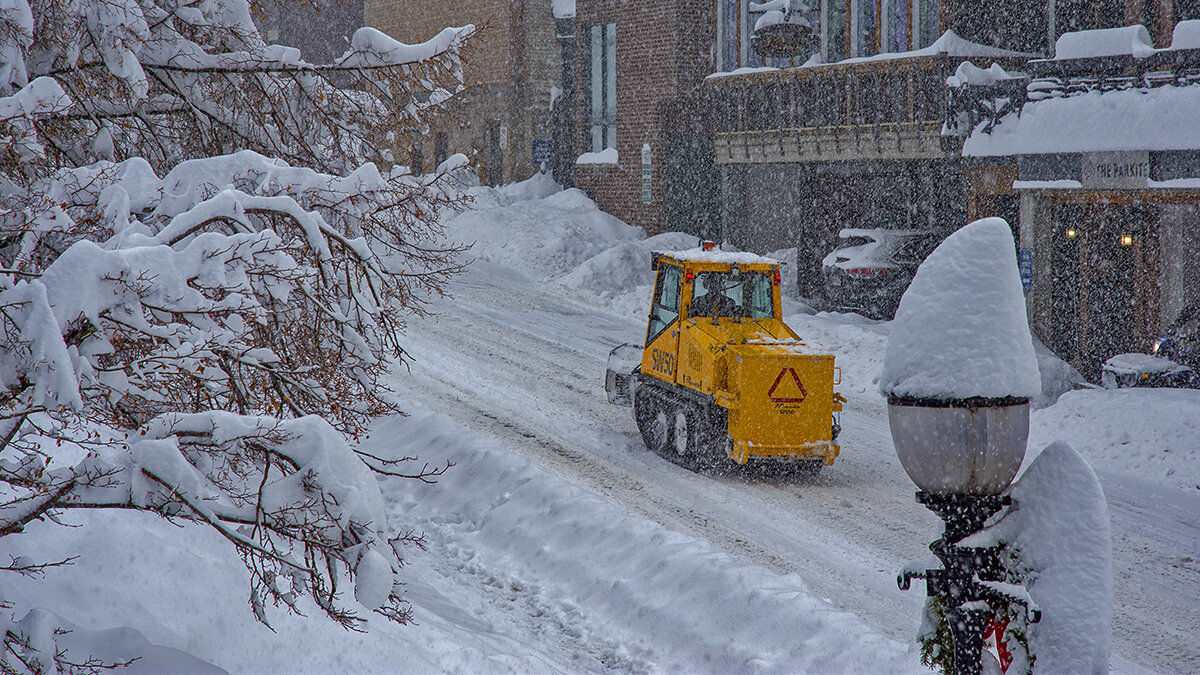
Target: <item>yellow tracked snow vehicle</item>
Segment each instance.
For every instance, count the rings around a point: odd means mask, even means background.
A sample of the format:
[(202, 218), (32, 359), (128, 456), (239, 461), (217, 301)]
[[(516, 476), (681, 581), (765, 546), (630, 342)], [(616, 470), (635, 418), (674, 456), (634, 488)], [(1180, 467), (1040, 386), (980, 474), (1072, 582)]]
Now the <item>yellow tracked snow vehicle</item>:
[(779, 263), (756, 255), (699, 249), (685, 252), (654, 254), (655, 284), (644, 347), (625, 343), (610, 353), (605, 385), (610, 403), (632, 404), (636, 424), (648, 449), (694, 470), (757, 460), (786, 462), (814, 472), (838, 457), (839, 414), (845, 399), (833, 389), (841, 377), (833, 356), (811, 349), (782, 320)]

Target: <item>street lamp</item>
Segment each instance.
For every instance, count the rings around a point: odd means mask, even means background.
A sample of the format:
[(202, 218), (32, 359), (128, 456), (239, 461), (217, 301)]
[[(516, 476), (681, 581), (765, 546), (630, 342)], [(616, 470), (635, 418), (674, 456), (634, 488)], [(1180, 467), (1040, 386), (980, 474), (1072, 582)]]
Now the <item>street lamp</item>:
[(987, 583), (1004, 581), (999, 546), (972, 546), (961, 543), (1012, 501), (1005, 493), (1023, 461), (1029, 430), (1029, 399), (1040, 390), (1040, 380), (1025, 311), (1024, 299), (1010, 228), (1001, 218), (978, 220), (952, 234), (920, 266), (897, 311), (880, 380), (882, 393), (888, 397), (890, 431), (900, 463), (919, 489), (915, 498), (945, 521), (944, 535), (930, 546), (943, 568), (904, 572), (897, 582), (906, 590), (912, 577), (925, 577), (928, 596), (941, 598), (953, 642), (954, 672), (979, 674), (984, 630), (992, 611), (989, 605), (1021, 602)]

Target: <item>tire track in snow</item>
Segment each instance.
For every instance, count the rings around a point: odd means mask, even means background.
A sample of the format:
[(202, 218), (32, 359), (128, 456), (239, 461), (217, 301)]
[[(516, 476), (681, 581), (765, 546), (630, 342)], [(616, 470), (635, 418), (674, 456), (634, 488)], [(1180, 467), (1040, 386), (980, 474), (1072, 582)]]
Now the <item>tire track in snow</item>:
[[(880, 504), (860, 498), (855, 486), (893, 483), (896, 477), (869, 458), (843, 459), (816, 480), (782, 480), (696, 475), (647, 452), (636, 434), (629, 409), (608, 405), (601, 388), (606, 345), (623, 327), (593, 311), (560, 312), (549, 294), (522, 298), (523, 291), (505, 292), (506, 310), (477, 311), (468, 294), (444, 309), (436, 324), (422, 326), (419, 344), (409, 349), (417, 360), (412, 373), (422, 392), (437, 401), (433, 407), (454, 417), (469, 428), (491, 436), (571, 482), (603, 495), (632, 513), (708, 541), (738, 559), (804, 578), (813, 592), (858, 615), (894, 637), (908, 639), (916, 628), (922, 598), (918, 590), (902, 595), (895, 587), (894, 574), (911, 553), (923, 558), (927, 531), (880, 517)], [(885, 513), (925, 512), (899, 498), (883, 507)], [(871, 420), (866, 435), (878, 444), (881, 430), (886, 440), (886, 428)], [(554, 317), (570, 316), (573, 326), (554, 326)], [(591, 333), (578, 349), (581, 321)], [(542, 316), (528, 316), (530, 307), (542, 307)], [(857, 431), (846, 435), (852, 443)]]
[[(735, 558), (803, 578), (813, 592), (899, 639), (911, 639), (916, 631), (924, 594), (920, 581), (906, 594), (895, 589), (894, 574), (909, 560), (931, 560), (926, 544), (941, 535), (941, 521), (913, 501), (914, 487), (900, 467), (891, 444), (885, 405), (873, 396), (874, 384), (858, 385), (843, 414), (842, 456), (815, 479), (794, 481), (695, 475), (644, 450), (628, 410), (607, 404), (601, 381), (608, 350), (620, 342), (639, 340), (641, 326), (552, 293), (478, 276), (455, 288), (460, 297), (439, 307), (440, 319), (409, 326), (417, 362), (406, 385), (430, 396), (439, 408), (469, 428), (491, 436), (571, 482), (607, 497), (628, 511), (709, 542)], [(1116, 604), (1114, 611), (1114, 668), (1138, 671), (1128, 655), (1161, 672), (1190, 672), (1200, 660), (1200, 647), (1176, 617), (1200, 617), (1200, 554), (1194, 529), (1164, 538), (1162, 528), (1190, 520), (1163, 507), (1161, 499), (1115, 488), (1113, 478), (1103, 480), (1112, 511)]]

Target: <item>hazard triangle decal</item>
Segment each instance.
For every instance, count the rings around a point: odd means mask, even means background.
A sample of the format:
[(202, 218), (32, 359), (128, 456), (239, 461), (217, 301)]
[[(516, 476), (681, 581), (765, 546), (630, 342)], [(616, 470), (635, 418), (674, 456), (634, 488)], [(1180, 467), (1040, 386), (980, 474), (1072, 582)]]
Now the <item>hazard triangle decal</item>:
[(768, 392), (768, 396), (771, 401), (777, 403), (801, 403), (807, 395), (806, 390), (793, 368), (783, 368), (779, 374)]

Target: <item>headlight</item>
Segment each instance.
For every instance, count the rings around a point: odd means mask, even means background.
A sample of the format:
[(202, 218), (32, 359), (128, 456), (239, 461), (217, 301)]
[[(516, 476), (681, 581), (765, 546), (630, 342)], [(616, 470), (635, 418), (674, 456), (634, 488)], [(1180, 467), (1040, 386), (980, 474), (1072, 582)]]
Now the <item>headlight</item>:
[(1164, 344), (1164, 338), (1159, 338), (1154, 341), (1151, 353), (1155, 355), (1159, 354)]

